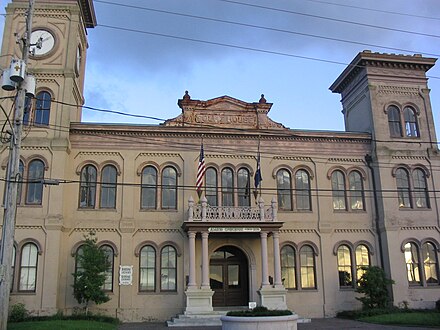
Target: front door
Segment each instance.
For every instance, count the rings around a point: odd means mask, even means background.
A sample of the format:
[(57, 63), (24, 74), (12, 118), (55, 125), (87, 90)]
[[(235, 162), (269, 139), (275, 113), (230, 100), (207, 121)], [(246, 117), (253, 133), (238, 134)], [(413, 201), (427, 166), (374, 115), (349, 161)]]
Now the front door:
[(242, 251), (235, 247), (230, 246), (226, 246), (219, 249), (212, 254), (210, 261), (210, 284), (211, 288), (214, 292), (213, 299), (213, 307), (226, 306), (243, 306), (248, 304), (248, 266), (247, 259)]

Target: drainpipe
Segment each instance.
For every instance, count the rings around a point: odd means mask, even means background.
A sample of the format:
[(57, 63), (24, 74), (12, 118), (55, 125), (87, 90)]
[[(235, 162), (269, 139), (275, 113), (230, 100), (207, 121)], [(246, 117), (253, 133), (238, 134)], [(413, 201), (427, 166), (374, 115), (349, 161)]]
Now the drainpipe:
[(374, 170), (372, 164), (373, 160), (371, 155), (367, 154), (365, 157), (365, 160), (369, 169), (370, 169), (371, 173), (373, 188), (374, 203), (375, 215), (375, 220), (376, 230), (378, 237), (379, 251), (380, 261), (380, 265), (382, 269), (384, 268), (383, 247), (381, 235), (380, 230), (379, 218), (378, 199), (376, 185), (375, 175)]

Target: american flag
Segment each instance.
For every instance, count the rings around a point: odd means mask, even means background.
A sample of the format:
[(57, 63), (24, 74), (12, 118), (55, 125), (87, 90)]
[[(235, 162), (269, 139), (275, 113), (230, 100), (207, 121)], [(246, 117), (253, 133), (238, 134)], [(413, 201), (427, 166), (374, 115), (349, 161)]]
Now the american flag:
[(196, 189), (200, 199), (200, 197), (202, 193), (202, 188), (205, 174), (206, 170), (204, 154), (203, 143), (202, 142), (200, 151), (199, 160), (197, 174), (196, 185)]

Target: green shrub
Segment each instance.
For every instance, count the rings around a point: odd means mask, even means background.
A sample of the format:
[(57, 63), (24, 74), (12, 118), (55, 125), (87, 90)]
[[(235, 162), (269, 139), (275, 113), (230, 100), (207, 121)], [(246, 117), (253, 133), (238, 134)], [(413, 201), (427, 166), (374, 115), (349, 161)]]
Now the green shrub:
[(356, 299), (362, 302), (363, 308), (366, 309), (386, 308), (390, 302), (388, 288), (394, 281), (387, 278), (385, 273), (383, 269), (379, 267), (375, 266), (369, 266), (367, 267), (363, 267), (364, 272), (358, 282), (358, 286), (356, 292), (365, 294), (363, 295), (365, 296), (357, 298)]
[(13, 304), (10, 308), (9, 315), (9, 321), (12, 322), (22, 322), (28, 319), (29, 315), (29, 313), (25, 307), (26, 306), (22, 303), (18, 303), (14, 305)]
[(289, 310), (270, 310), (263, 306), (258, 306), (251, 310), (234, 311), (230, 311), (225, 315), (229, 316), (248, 317), (254, 317), (273, 316), (283, 316), (292, 315), (293, 313)]
[(439, 313), (440, 311), (440, 299), (436, 301), (435, 308)]

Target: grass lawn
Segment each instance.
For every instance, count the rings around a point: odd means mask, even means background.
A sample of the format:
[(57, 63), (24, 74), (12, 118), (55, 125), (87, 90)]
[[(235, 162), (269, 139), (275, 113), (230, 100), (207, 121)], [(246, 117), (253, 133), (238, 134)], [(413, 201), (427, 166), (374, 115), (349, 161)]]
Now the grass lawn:
[(440, 327), (440, 313), (436, 312), (412, 312), (410, 313), (395, 313), (378, 315), (367, 317), (360, 318), (357, 320), (365, 322), (390, 325), (420, 326), (433, 327)]
[(30, 329), (35, 330), (74, 330), (113, 330), (117, 329), (117, 325), (108, 323), (100, 322), (85, 320), (51, 320), (49, 321), (38, 321), (28, 322), (8, 323), (8, 330), (26, 330)]

